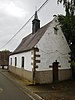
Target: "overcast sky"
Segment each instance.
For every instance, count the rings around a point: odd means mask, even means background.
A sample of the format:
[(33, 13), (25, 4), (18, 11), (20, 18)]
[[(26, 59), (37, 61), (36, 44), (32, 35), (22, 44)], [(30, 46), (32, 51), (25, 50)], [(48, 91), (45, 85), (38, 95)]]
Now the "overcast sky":
[[(26, 25), (27, 26), (23, 28), (21, 32), (18, 32), (20, 33), (16, 35), (15, 38), (11, 39), (13, 40), (11, 41), (5, 46), (4, 46), (12, 37), (24, 24), (34, 13), (37, 7), (37, 9), (47, 0), (0, 0), (0, 50), (6, 50), (4, 49), (12, 51), (18, 46), (22, 39), (23, 38), (30, 33), (31, 33), (32, 29), (32, 21), (31, 21)], [(42, 26), (49, 22), (53, 19), (53, 15), (64, 14), (64, 10), (62, 5), (57, 5), (57, 0), (49, 0), (47, 4), (38, 12), (38, 16), (40, 20), (41, 24), (41, 26)]]

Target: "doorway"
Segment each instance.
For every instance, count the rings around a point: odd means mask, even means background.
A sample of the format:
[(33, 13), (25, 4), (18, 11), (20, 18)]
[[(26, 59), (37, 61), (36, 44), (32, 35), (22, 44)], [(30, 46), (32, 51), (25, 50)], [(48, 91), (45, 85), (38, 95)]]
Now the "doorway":
[(53, 82), (57, 82), (58, 80), (58, 66), (59, 62), (55, 61), (54, 63), (53, 61)]

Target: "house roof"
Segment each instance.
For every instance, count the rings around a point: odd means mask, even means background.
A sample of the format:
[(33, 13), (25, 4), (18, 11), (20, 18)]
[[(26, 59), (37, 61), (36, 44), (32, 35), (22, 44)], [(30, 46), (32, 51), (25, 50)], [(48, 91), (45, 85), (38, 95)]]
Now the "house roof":
[(11, 55), (20, 53), (28, 51), (32, 49), (39, 41), (44, 34), (47, 29), (49, 26), (51, 22), (49, 22), (49, 23), (39, 29), (36, 33), (32, 34), (32, 33), (27, 36), (24, 38), (22, 40), (18, 47), (15, 49), (13, 53), (11, 53)]

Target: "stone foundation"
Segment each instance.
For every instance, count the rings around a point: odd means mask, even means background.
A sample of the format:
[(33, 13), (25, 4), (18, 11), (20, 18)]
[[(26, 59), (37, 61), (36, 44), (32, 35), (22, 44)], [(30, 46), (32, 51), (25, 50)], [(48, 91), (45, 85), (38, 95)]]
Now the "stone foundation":
[[(36, 72), (36, 83), (44, 84), (45, 83), (52, 83), (53, 81), (53, 71), (51, 70), (47, 70), (49, 71), (40, 71)], [(72, 76), (71, 69), (59, 69), (58, 72), (58, 81), (61, 81), (71, 79)]]
[(63, 70), (59, 69), (58, 74), (59, 78), (58, 76), (59, 81), (61, 81), (69, 79), (73, 76), (72, 75), (71, 69), (61, 69)]
[[(52, 70), (48, 70), (46, 71), (36, 71), (35, 76), (35, 83), (43, 84), (47, 83), (46, 84), (54, 82), (53, 81), (53, 71)], [(9, 66), (9, 70), (14, 73), (29, 80), (29, 81), (33, 82), (33, 73), (30, 71), (25, 70), (21, 68), (17, 68), (12, 66), (13, 67)], [(69, 79), (72, 77), (71, 69), (59, 69), (58, 72), (58, 81), (61, 81)]]
[(32, 82), (33, 78), (32, 77), (32, 72), (30, 71), (25, 70), (22, 68), (17, 68), (13, 66), (9, 66), (9, 71), (10, 71), (22, 77), (27, 79)]

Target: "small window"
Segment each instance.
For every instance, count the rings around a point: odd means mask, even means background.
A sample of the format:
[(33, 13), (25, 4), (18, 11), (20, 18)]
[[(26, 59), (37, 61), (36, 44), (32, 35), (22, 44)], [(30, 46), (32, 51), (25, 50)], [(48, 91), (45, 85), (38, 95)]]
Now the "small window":
[(11, 57), (10, 64), (11, 66), (12, 64), (12, 59)]
[(15, 57), (15, 66), (17, 66), (17, 57)]
[(54, 27), (54, 33), (57, 34), (58, 28), (56, 27)]
[(22, 68), (24, 68), (24, 57), (22, 57)]

